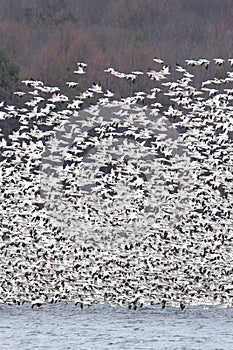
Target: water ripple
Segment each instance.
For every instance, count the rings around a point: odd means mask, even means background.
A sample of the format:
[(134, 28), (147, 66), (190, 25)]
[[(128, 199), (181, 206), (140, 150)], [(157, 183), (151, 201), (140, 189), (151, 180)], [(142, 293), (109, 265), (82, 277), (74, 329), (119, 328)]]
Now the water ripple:
[(56, 305), (45, 305), (39, 309), (33, 311), (28, 304), (18, 307), (6, 305), (1, 307), (0, 334), (1, 350), (41, 350), (45, 349), (58, 350), (77, 350), (108, 349), (161, 350), (198, 350), (202, 349), (209, 350), (232, 350), (232, 344), (233, 308), (209, 307), (189, 307), (183, 311), (171, 307), (163, 310), (159, 307), (147, 308), (135, 311), (103, 305), (87, 308), (82, 311), (70, 303), (60, 303)]

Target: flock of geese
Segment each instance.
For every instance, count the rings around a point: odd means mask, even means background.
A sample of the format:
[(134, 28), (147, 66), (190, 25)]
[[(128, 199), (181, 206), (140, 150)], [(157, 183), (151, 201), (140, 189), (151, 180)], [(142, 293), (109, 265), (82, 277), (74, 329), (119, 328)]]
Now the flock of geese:
[[(2, 128), (0, 135), (1, 158), (0, 163), (0, 302), (11, 304), (31, 303), (31, 307), (62, 301), (73, 302), (81, 307), (95, 303), (109, 303), (134, 309), (149, 305), (178, 306), (183, 310), (186, 305), (209, 304), (233, 305), (233, 123), (233, 59), (226, 60), (219, 58), (210, 61), (206, 59), (186, 60), (184, 65), (169, 66), (156, 56), (153, 61), (154, 68), (147, 71), (118, 72), (113, 68), (106, 68), (105, 72), (115, 78), (129, 81), (131, 92), (133, 83), (145, 75), (154, 86), (146, 91), (135, 91), (125, 98), (115, 99), (113, 91), (106, 89), (99, 83), (95, 83), (84, 91), (78, 92), (79, 83), (88, 69), (86, 63), (78, 63), (75, 72), (75, 80), (65, 83), (71, 89), (77, 89), (77, 96), (71, 99), (58, 88), (33, 79), (22, 81), (22, 90), (15, 92), (17, 102), (14, 106), (1, 102), (0, 123)], [(195, 70), (202, 69), (204, 77), (210, 65), (223, 66), (225, 76), (205, 79), (198, 87), (195, 83)], [(13, 122), (17, 126), (6, 133), (6, 126)]]

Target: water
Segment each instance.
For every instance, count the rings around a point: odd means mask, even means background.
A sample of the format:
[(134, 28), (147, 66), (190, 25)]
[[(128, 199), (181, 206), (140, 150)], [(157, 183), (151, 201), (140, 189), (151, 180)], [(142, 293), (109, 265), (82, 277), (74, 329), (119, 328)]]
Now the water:
[(31, 309), (29, 305), (17, 306), (1, 305), (0, 310), (1, 314), (0, 323), (0, 350), (40, 350), (44, 349), (57, 350), (90, 350), (94, 349), (107, 350), (111, 349), (169, 350), (233, 350), (233, 308), (224, 308), (215, 306), (207, 307), (202, 306), (194, 307), (188, 307), (184, 310), (168, 307), (163, 310), (159, 307), (144, 308), (133, 311), (124, 308), (101, 305), (89, 307), (85, 307), (83, 311), (72, 303), (60, 303), (51, 305), (45, 305), (40, 308)]

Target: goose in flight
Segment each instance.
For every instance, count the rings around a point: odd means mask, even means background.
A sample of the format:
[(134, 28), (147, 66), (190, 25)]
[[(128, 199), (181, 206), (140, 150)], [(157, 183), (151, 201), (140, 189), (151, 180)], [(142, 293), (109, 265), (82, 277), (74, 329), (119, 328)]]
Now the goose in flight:
[(87, 66), (88, 65), (82, 62), (78, 63), (77, 62), (78, 69), (73, 72), (76, 74), (84, 74), (86, 73), (85, 70)]
[(214, 58), (214, 63), (219, 66), (220, 66), (226, 61), (224, 59), (220, 58)]
[(164, 64), (164, 61), (157, 57), (155, 57), (154, 56), (153, 61), (160, 64)]
[(201, 66), (205, 66), (206, 69), (208, 69), (210, 62), (210, 61), (204, 58), (200, 58), (197, 62), (199, 63), (198, 66), (200, 63)]
[(74, 88), (79, 84), (76, 82), (71, 82), (73, 81), (69, 82), (66, 82), (66, 85), (70, 88)]

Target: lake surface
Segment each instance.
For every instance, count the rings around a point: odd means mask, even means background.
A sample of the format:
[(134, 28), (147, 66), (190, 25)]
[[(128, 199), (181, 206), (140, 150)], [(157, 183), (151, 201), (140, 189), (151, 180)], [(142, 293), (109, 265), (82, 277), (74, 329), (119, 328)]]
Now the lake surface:
[(139, 309), (135, 311), (124, 308), (102, 305), (87, 307), (82, 310), (71, 302), (45, 305), (40, 308), (31, 309), (29, 303), (21, 306), (1, 305), (0, 310), (1, 314), (0, 321), (0, 350), (39, 350), (46, 349), (67, 350), (116, 349), (187, 350), (233, 350), (233, 308), (224, 308), (216, 306), (188, 306), (183, 310), (169, 307), (162, 310), (160, 306)]

